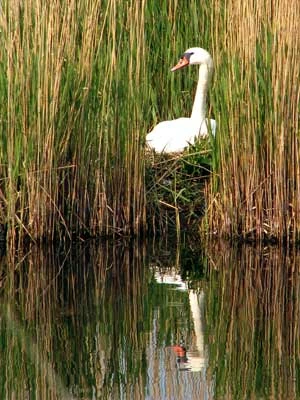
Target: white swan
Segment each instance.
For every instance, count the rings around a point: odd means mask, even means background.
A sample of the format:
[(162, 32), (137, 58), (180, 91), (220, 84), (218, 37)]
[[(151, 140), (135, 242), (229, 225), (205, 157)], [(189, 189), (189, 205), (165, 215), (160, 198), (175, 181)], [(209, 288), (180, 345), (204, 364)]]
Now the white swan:
[(214, 136), (216, 129), (216, 121), (212, 119), (208, 121), (205, 117), (206, 113), (206, 102), (207, 92), (213, 70), (213, 61), (211, 56), (206, 50), (196, 47), (185, 51), (177, 65), (170, 70), (175, 71), (189, 65), (199, 64), (199, 76), (196, 93), (191, 116), (190, 118), (179, 118), (174, 120), (160, 122), (146, 137), (146, 141), (148, 146), (158, 152), (164, 152), (169, 153), (176, 152), (180, 152), (190, 144), (193, 144), (198, 137), (206, 137), (210, 131)]

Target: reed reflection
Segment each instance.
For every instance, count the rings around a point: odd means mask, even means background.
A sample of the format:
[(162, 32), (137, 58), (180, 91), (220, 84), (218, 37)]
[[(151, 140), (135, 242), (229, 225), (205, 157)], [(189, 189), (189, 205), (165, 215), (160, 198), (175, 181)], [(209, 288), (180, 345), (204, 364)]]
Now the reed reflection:
[(148, 321), (144, 316), (144, 304), (141, 300), (147, 292), (147, 284), (142, 261), (144, 257), (143, 247), (103, 244), (78, 246), (69, 250), (64, 249), (51, 252), (33, 247), (24, 255), (14, 269), (6, 264), (7, 260), (2, 263), (5, 273), (2, 289), (2, 319), (1, 334), (3, 341), (1, 356), (3, 371), (0, 391), (5, 399), (14, 395), (18, 398), (26, 398), (29, 391), (35, 398), (56, 399), (65, 398), (120, 398), (121, 394), (126, 398), (143, 398), (145, 379), (144, 357), (146, 344), (142, 332), (147, 331)]
[[(151, 256), (153, 249), (137, 243), (107, 243), (85, 244), (74, 248), (46, 249), (31, 248), (17, 260), (3, 260), (2, 319), (1, 333), (4, 344), (0, 350), (4, 373), (0, 390), (4, 398), (14, 395), (18, 398), (26, 398), (28, 391), (33, 398), (59, 399), (64, 398), (141, 399), (148, 398), (165, 399), (166, 393), (179, 399), (183, 398), (198, 399), (200, 394), (204, 392), (203, 380), (198, 373), (186, 375), (182, 369), (193, 371), (203, 369), (206, 362), (206, 350), (203, 344), (202, 309), (204, 298), (200, 289), (195, 287), (179, 291), (171, 291), (164, 285), (158, 284), (153, 275), (153, 269), (147, 267), (146, 255)], [(183, 336), (187, 349), (185, 363), (176, 368), (176, 357), (169, 345), (178, 343)], [(182, 282), (187, 282), (183, 259), (181, 264)], [(174, 251), (175, 264), (180, 259), (179, 253)]]
[(299, 253), (295, 251), (281, 251), (277, 248), (230, 247), (223, 243), (212, 244), (203, 253), (195, 243), (161, 241), (152, 246), (138, 243), (89, 243), (71, 248), (41, 249), (34, 247), (16, 257), (2, 257), (1, 267), (0, 380), (0, 398), (66, 399), (70, 398), (133, 399), (162, 399), (169, 398), (184, 399), (299, 398), (299, 371)]
[(300, 255), (298, 251), (267, 247), (254, 248), (249, 246), (228, 247), (225, 243), (217, 243), (208, 250), (210, 270), (210, 288), (207, 300), (206, 317), (209, 334), (210, 373), (215, 376), (215, 398), (260, 398), (264, 399), (275, 398), (299, 398), (299, 375), (298, 371), (299, 359), (299, 291), (300, 287), (299, 276)]

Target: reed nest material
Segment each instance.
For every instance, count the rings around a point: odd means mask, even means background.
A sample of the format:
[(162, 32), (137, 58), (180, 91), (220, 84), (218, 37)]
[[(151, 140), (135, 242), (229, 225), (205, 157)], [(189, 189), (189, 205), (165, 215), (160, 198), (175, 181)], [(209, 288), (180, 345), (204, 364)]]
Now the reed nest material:
[(206, 148), (208, 142), (204, 141), (206, 145), (201, 144), (201, 150), (196, 146), (191, 146), (183, 153), (164, 153), (158, 154), (150, 150), (146, 151), (146, 182), (147, 206), (148, 225), (152, 231), (159, 231), (164, 233), (169, 230), (174, 230), (187, 229), (191, 231), (197, 229), (199, 224), (199, 219), (204, 215), (205, 209), (205, 203), (204, 190), (211, 174), (211, 149)]

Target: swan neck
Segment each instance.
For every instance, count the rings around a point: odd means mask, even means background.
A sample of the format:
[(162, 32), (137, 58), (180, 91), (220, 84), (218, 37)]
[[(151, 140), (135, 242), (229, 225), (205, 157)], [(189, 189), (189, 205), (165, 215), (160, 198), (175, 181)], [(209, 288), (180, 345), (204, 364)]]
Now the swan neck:
[(212, 68), (209, 64), (204, 63), (200, 65), (199, 70), (199, 75), (197, 87), (193, 106), (192, 110), (191, 119), (197, 120), (201, 124), (205, 118), (206, 114), (206, 102), (207, 92), (209, 84)]

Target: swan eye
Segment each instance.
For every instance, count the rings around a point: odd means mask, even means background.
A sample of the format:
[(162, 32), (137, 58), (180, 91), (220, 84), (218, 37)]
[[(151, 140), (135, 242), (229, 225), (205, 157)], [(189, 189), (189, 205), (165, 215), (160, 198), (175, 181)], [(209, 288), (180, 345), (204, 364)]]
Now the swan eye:
[(190, 58), (194, 53), (195, 52), (190, 52), (188, 53), (184, 53), (181, 58), (186, 58), (188, 61)]

